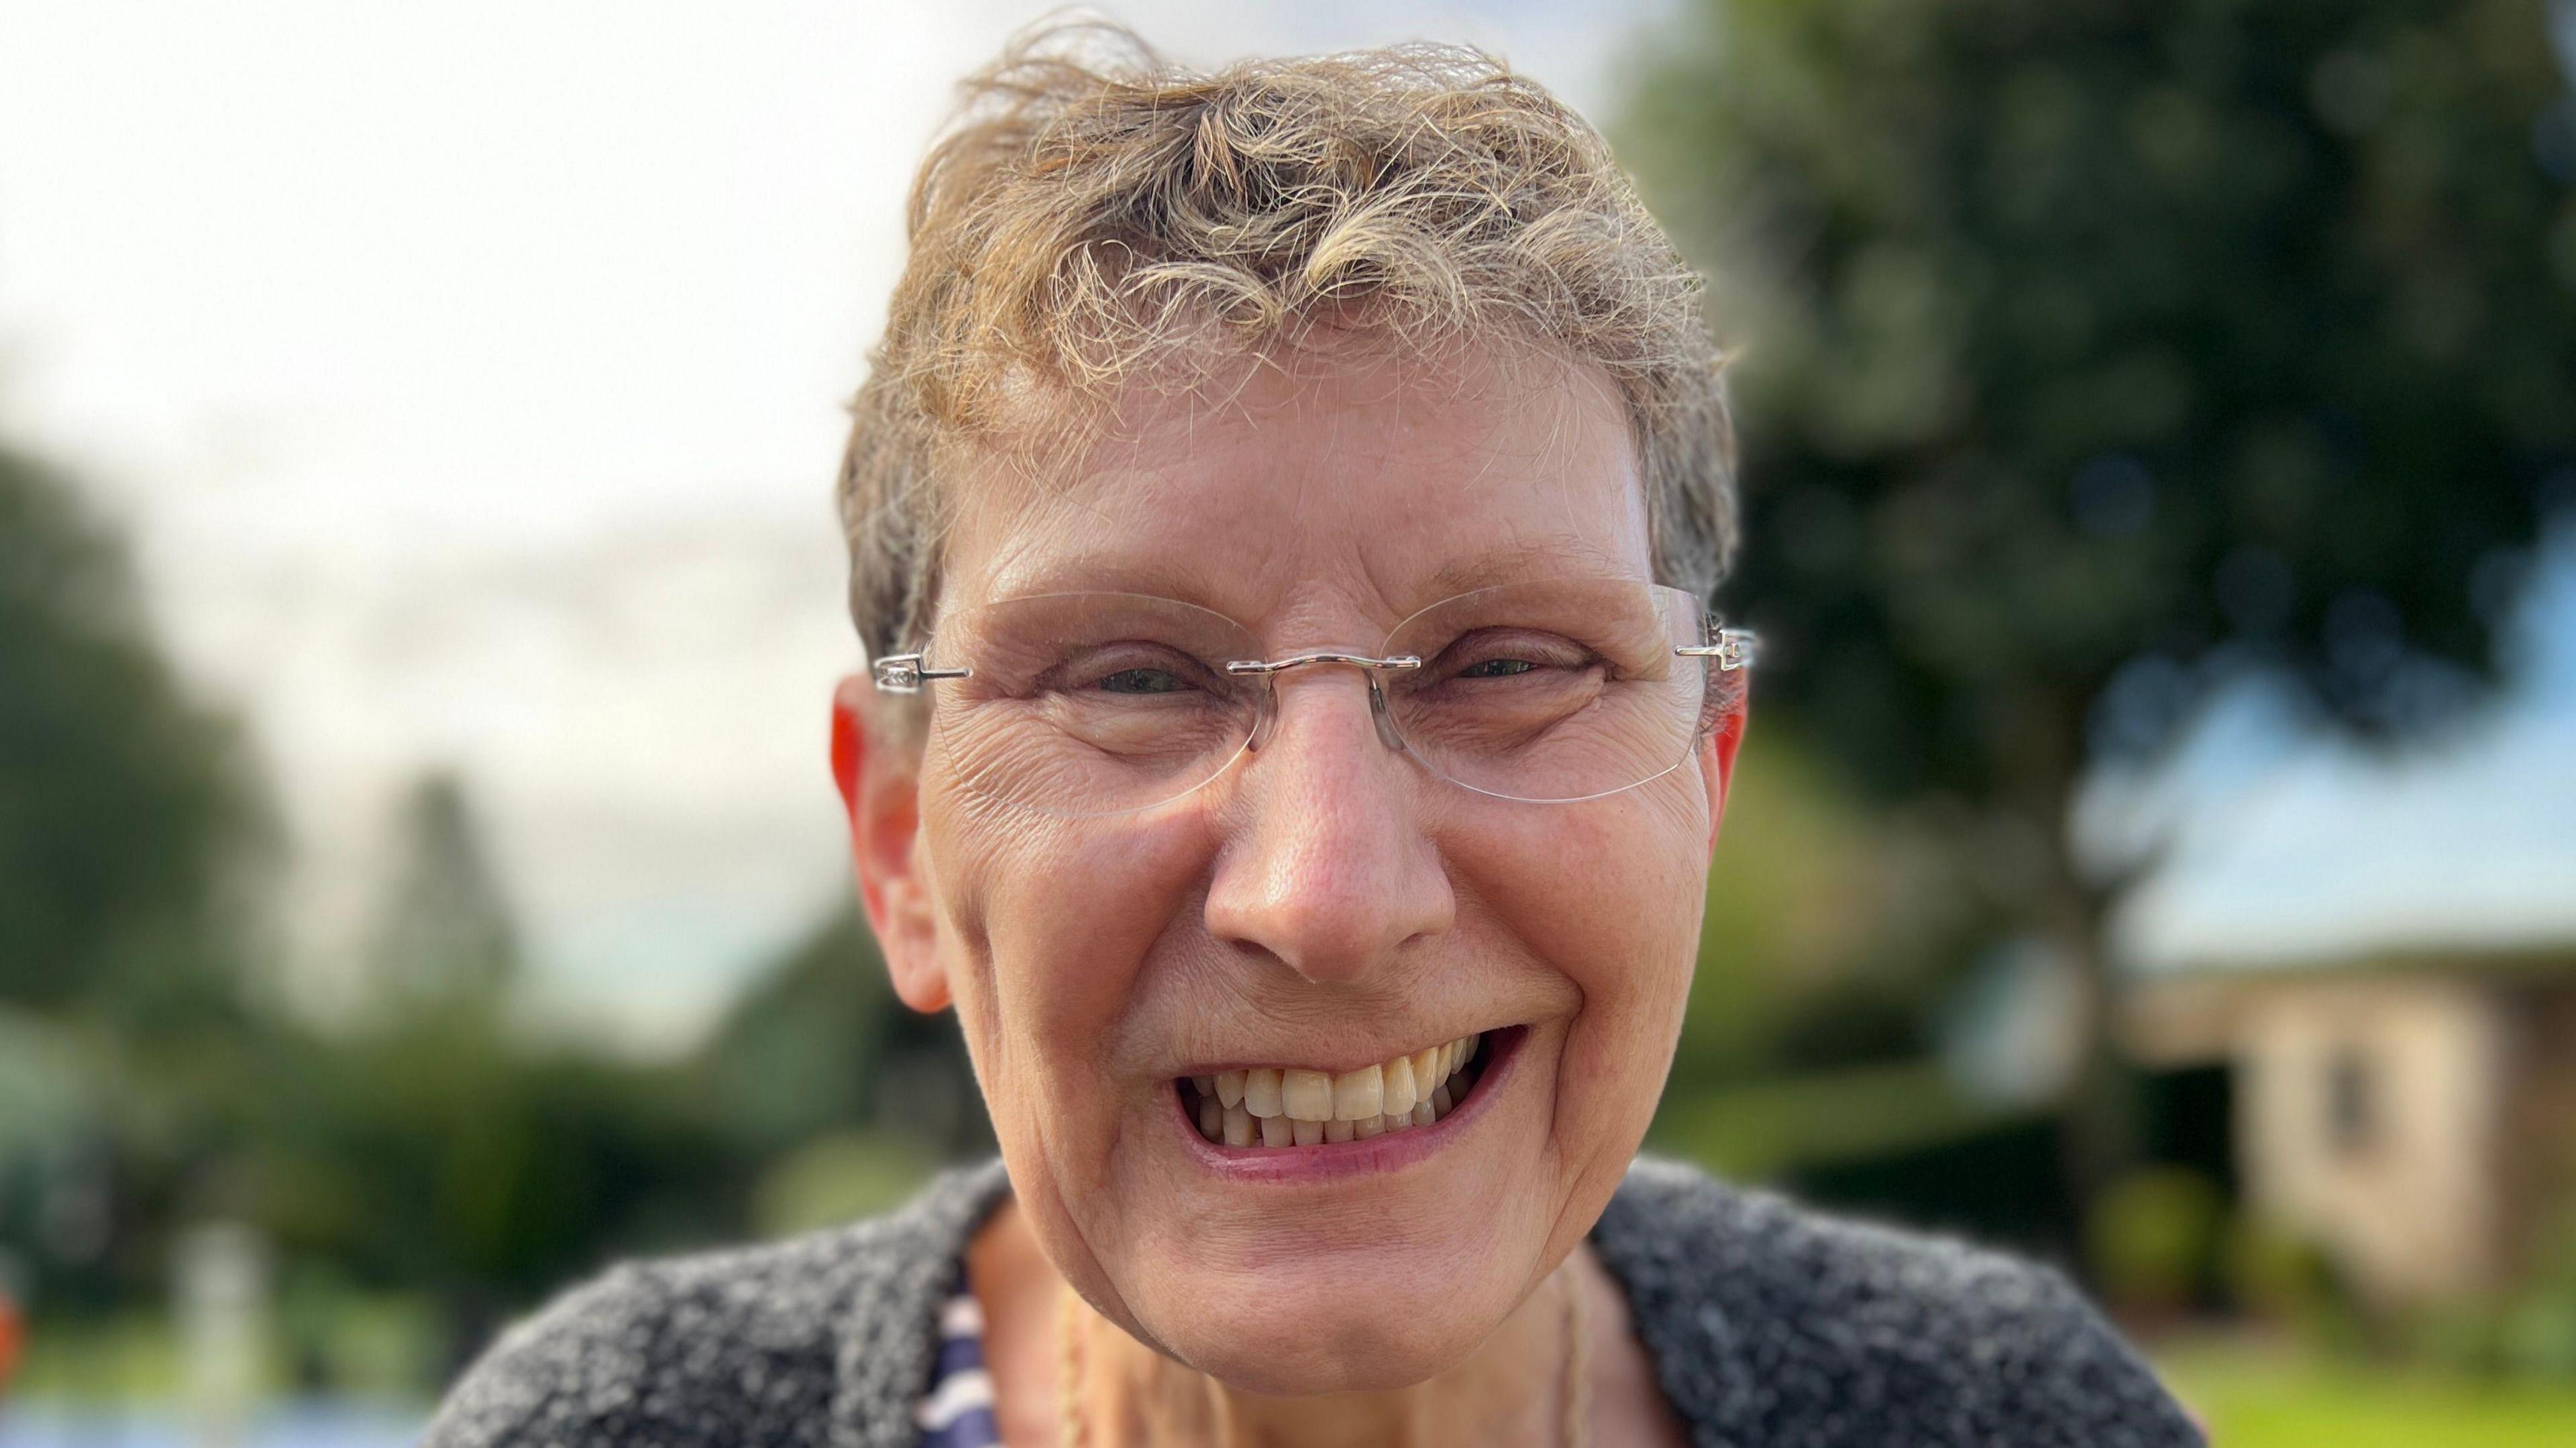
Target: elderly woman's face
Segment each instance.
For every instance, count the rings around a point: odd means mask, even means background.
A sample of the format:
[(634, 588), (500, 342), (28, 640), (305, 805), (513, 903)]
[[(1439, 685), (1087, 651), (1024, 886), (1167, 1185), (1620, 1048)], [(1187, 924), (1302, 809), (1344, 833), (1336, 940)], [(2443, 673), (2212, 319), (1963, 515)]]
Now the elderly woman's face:
[[(1308, 1392), (1416, 1383), (1473, 1350), (1585, 1233), (1623, 1174), (1660, 1095), (1685, 1000), (1736, 718), (1697, 741), (1679, 767), (1628, 790), (1576, 803), (1529, 803), (1478, 793), (1436, 776), (1380, 738), (1362, 671), (1330, 664), (1279, 674), (1270, 730), (1201, 788), (1146, 809), (1083, 818), (1011, 806), (934, 742), (919, 760), (917, 794), (861, 808), (861, 875), (899, 987), (916, 1006), (954, 999), (1021, 1206), (1055, 1264), (1106, 1316), (1180, 1360), (1248, 1390)], [(1061, 591), (1109, 591), (1181, 600), (1240, 623), (1268, 658), (1323, 648), (1374, 655), (1400, 619), (1487, 582), (1652, 576), (1649, 537), (1634, 452), (1619, 402), (1597, 372), (1485, 358), (1438, 376), (1379, 362), (1248, 369), (1230, 393), (1132, 397), (1113, 437), (1044, 482), (982, 478), (947, 548), (941, 615)], [(1342, 1076), (1479, 1037), (1472, 1086), (1437, 1123), (1304, 1147), (1234, 1147), (1201, 1131), (1199, 1077), (1263, 1068)]]

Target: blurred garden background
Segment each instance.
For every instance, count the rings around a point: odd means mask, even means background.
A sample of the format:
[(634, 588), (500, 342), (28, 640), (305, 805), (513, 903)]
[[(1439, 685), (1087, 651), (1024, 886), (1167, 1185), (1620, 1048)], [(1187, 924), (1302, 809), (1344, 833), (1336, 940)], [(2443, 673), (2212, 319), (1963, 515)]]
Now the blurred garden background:
[[(852, 666), (828, 487), (847, 397), (900, 262), (902, 193), (948, 94), (1035, 6), (814, 3), (730, 7), (21, 4), (0, 7), (0, 1445), (405, 1443), (446, 1380), (513, 1316), (616, 1257), (787, 1234), (880, 1208), (989, 1140), (952, 1025), (895, 1005), (848, 896), (823, 748), (829, 687)], [(1737, 355), (1749, 541), (1721, 603), (1771, 644), (1711, 891), (1698, 985), (1653, 1147), (1845, 1208), (2016, 1246), (2074, 1270), (2149, 1348), (2224, 1445), (2576, 1443), (2576, 5), (2530, 0), (1658, 0), (1192, 6), (1153, 0), (1117, 14), (1187, 59), (1443, 37), (1496, 49), (1604, 124), (1659, 214), (1712, 273), (1711, 316)]]

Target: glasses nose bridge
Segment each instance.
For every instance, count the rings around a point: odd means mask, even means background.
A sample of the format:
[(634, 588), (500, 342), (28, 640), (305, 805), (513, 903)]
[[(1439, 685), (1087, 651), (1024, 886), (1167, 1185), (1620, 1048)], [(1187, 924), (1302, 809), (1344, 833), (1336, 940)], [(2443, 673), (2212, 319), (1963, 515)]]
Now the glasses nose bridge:
[(1382, 684), (1384, 676), (1419, 669), (1423, 661), (1416, 655), (1377, 656), (1332, 650), (1312, 650), (1272, 660), (1234, 660), (1225, 665), (1228, 675), (1257, 677), (1261, 682), (1260, 712), (1248, 746), (1256, 752), (1263, 747), (1274, 733), (1281, 709), (1276, 682), (1282, 673), (1325, 664), (1358, 668), (1365, 680), (1373, 725), (1381, 743), (1390, 750), (1404, 752), (1406, 745), (1396, 730)]

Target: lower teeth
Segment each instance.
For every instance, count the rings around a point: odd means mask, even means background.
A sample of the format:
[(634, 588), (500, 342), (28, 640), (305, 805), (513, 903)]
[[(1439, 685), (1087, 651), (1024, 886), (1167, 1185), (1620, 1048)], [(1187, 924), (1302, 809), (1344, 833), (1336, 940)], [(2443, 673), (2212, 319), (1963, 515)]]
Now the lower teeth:
[[(1229, 1146), (1275, 1148), (1363, 1141), (1391, 1132), (1431, 1125), (1463, 1104), (1481, 1075), (1480, 1035), (1370, 1069), (1376, 1078), (1357, 1091), (1361, 1072), (1337, 1080), (1318, 1073), (1268, 1069), (1186, 1078), (1178, 1083), (1188, 1113), (1204, 1139)], [(1385, 1105), (1390, 1094), (1407, 1109), (1366, 1115), (1318, 1114), (1353, 1099)]]

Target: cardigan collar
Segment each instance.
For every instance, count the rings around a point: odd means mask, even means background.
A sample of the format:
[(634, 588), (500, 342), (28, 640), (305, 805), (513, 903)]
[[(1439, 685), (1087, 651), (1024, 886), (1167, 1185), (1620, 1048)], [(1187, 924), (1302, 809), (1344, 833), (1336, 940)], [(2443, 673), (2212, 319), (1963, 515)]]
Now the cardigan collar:
[[(945, 1171), (899, 1211), (855, 1228), (870, 1237), (869, 1250), (853, 1254), (854, 1273), (838, 1344), (831, 1440), (835, 1448), (914, 1448), (920, 1438), (912, 1408), (929, 1382), (937, 1348), (936, 1315), (971, 1238), (1008, 1195), (1011, 1187), (1000, 1160)], [(1692, 1281), (1689, 1265), (1662, 1258), (1687, 1249), (1668, 1232), (1657, 1230), (1655, 1196), (1685, 1184), (1705, 1193), (1713, 1185), (1666, 1164), (1639, 1159), (1588, 1237), (1605, 1266), (1627, 1291), (1640, 1338), (1654, 1363), (1660, 1385), (1682, 1421), (1698, 1426), (1733, 1421), (1758, 1398), (1758, 1386), (1746, 1378), (1735, 1331), (1724, 1313), (1708, 1302), (1664, 1302), (1649, 1284)]]

